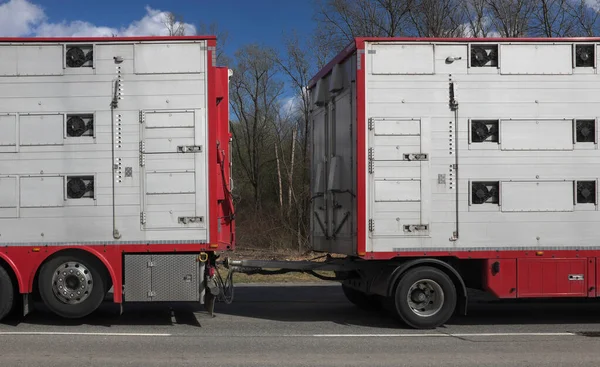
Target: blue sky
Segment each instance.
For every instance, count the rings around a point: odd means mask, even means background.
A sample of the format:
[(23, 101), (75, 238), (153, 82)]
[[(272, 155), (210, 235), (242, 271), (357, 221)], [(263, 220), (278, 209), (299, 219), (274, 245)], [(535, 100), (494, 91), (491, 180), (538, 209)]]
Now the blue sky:
[[(97, 30), (91, 27), (107, 27), (117, 29), (125, 29), (149, 15), (147, 8), (157, 11), (170, 11), (183, 16), (184, 21), (197, 26), (201, 22), (206, 24), (217, 23), (221, 29), (227, 30), (229, 35), (225, 52), (230, 55), (240, 46), (247, 43), (256, 42), (280, 48), (283, 33), (295, 30), (301, 34), (309, 34), (313, 27), (312, 17), (313, 8), (310, 0), (295, 1), (291, 0), (230, 0), (212, 1), (122, 0), (83, 1), (79, 0), (0, 0), (0, 5), (11, 5), (12, 12), (24, 12), (17, 9), (29, 9), (38, 16), (29, 29), (35, 35), (73, 33), (78, 30), (89, 33)], [(48, 23), (48, 28), (41, 27), (36, 31), (36, 22)], [(4, 27), (0, 25), (0, 33), (4, 33)], [(11, 15), (11, 22), (18, 21)], [(23, 18), (20, 22), (26, 22), (28, 18)], [(0, 24), (3, 18), (0, 14)], [(62, 24), (63, 28), (57, 29)], [(7, 13), (5, 9), (0, 11)]]

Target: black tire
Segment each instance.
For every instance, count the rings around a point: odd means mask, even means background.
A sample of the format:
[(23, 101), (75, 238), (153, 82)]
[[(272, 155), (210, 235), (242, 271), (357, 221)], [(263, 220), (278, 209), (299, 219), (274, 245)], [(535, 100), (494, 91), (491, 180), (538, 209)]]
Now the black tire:
[(14, 305), (15, 290), (15, 286), (6, 270), (0, 265), (0, 320), (7, 316), (11, 311)]
[[(96, 258), (91, 255), (81, 254), (68, 254), (55, 257), (43, 264), (40, 270), (38, 284), (40, 295), (45, 305), (54, 313), (65, 318), (79, 318), (87, 316), (96, 310), (103, 301), (107, 291), (106, 286), (106, 272), (102, 264)], [(78, 286), (68, 287), (64, 287), (66, 297), (60, 297), (54, 292), (59, 290), (53, 287), (57, 284), (68, 284), (70, 279), (62, 278), (53, 278), (60, 275), (60, 270), (65, 270), (67, 269), (73, 270), (80, 269), (86, 269), (81, 271), (83, 282), (76, 279)], [(89, 291), (86, 292), (77, 300), (77, 289), (81, 286), (90, 286)], [(68, 296), (72, 296), (71, 301), (77, 303), (68, 303)], [(73, 277), (67, 273), (66, 277)], [(66, 268), (64, 264), (68, 264)]]
[(371, 311), (379, 310), (381, 308), (381, 304), (379, 300), (376, 296), (372, 295), (368, 295), (362, 292), (355, 289), (342, 284), (342, 289), (344, 294), (348, 300), (362, 310)]
[[(430, 329), (438, 327), (447, 322), (453, 316), (457, 302), (457, 295), (456, 286), (447, 274), (437, 268), (429, 267), (418, 267), (409, 270), (402, 276), (396, 286), (392, 301), (393, 310), (396, 316), (409, 326), (418, 329)], [(409, 302), (409, 291), (417, 298), (423, 293), (424, 301), (417, 303), (412, 297)], [(422, 306), (425, 308), (413, 310), (410, 301), (415, 305)], [(430, 293), (426, 294), (423, 290), (419, 289), (419, 285)], [(419, 284), (411, 292), (411, 288), (419, 282), (423, 282)], [(427, 310), (426, 307), (431, 307), (433, 310)], [(442, 296), (438, 296), (441, 288)], [(435, 290), (436, 284), (439, 289)], [(436, 298), (432, 298), (434, 294)]]

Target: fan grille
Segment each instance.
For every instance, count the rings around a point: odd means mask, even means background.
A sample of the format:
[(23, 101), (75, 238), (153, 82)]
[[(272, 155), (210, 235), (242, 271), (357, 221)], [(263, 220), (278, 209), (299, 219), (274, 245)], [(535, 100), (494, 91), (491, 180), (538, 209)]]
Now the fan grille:
[(487, 203), (492, 204), (499, 204), (499, 182), (473, 182), (471, 189), (471, 200), (473, 204), (478, 204), (478, 205)]

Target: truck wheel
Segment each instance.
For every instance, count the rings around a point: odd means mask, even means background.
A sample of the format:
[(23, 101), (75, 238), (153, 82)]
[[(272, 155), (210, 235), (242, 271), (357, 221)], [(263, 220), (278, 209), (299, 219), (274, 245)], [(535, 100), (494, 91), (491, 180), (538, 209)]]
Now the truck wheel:
[(81, 255), (65, 255), (55, 257), (44, 264), (40, 271), (38, 284), (41, 297), (46, 306), (57, 315), (67, 318), (80, 318), (88, 315), (97, 309), (102, 302), (106, 293), (105, 276), (103, 267), (94, 257)]
[(376, 296), (368, 295), (362, 292), (342, 284), (342, 289), (345, 295), (348, 300), (359, 308), (368, 311), (373, 311), (379, 309), (381, 305), (379, 301)]
[(14, 286), (11, 279), (9, 275), (4, 268), (0, 265), (0, 321), (9, 314), (13, 307), (14, 303)]
[(419, 329), (428, 329), (440, 326), (447, 322), (454, 313), (457, 301), (457, 292), (454, 284), (447, 274), (440, 270), (432, 267), (420, 267), (409, 270), (404, 276), (403, 274), (396, 287), (393, 298), (393, 307), (395, 312), (399, 318), (411, 327)]

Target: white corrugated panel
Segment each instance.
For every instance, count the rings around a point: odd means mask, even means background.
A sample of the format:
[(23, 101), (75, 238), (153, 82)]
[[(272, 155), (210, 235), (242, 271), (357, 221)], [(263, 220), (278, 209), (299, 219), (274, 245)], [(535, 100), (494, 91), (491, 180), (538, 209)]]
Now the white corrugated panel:
[(369, 52), (371, 55), (371, 62), (372, 74), (434, 74), (434, 54), (433, 45), (423, 44), (425, 45), (413, 44), (374, 44)]
[(560, 181), (558, 182), (502, 182), (500, 190), (501, 200), (501, 208), (503, 212), (552, 212), (573, 211), (574, 205), (574, 186), (572, 181)]
[(0, 146), (16, 146), (16, 115), (0, 115)]
[(569, 44), (556, 45), (558, 44), (504, 44), (500, 46), (500, 66), (501, 74), (572, 74), (573, 70), (572, 53), (572, 46)]
[(411, 119), (400, 119), (384, 118), (378, 119), (374, 118), (373, 121), (374, 125), (375, 135), (381, 135), (402, 136), (407, 135), (412, 136), (416, 136), (420, 135), (420, 121)]
[(136, 74), (153, 74), (176, 73), (199, 73), (204, 71), (204, 53), (206, 52), (199, 43), (161, 44), (153, 43), (151, 44), (136, 44), (134, 50), (134, 68)]
[(573, 150), (573, 120), (516, 119), (514, 120), (501, 120), (499, 129), (500, 133), (501, 150)]
[(0, 208), (13, 208), (17, 207), (17, 177), (0, 177)]
[(23, 208), (48, 207), (60, 207), (64, 206), (64, 181), (63, 177), (20, 177), (20, 206)]
[(41, 114), (37, 114), (33, 115), (21, 115), (19, 118), (20, 144), (24, 146), (51, 145), (62, 145), (64, 142), (64, 115), (60, 114), (45, 115)]
[(412, 201), (421, 201), (421, 184), (420, 180), (387, 180), (385, 181), (375, 181), (375, 201), (378, 202)]
[(195, 174), (192, 172), (157, 172), (153, 173), (148, 173), (146, 176), (147, 179), (146, 184), (146, 194), (170, 194), (193, 193), (195, 192)]

